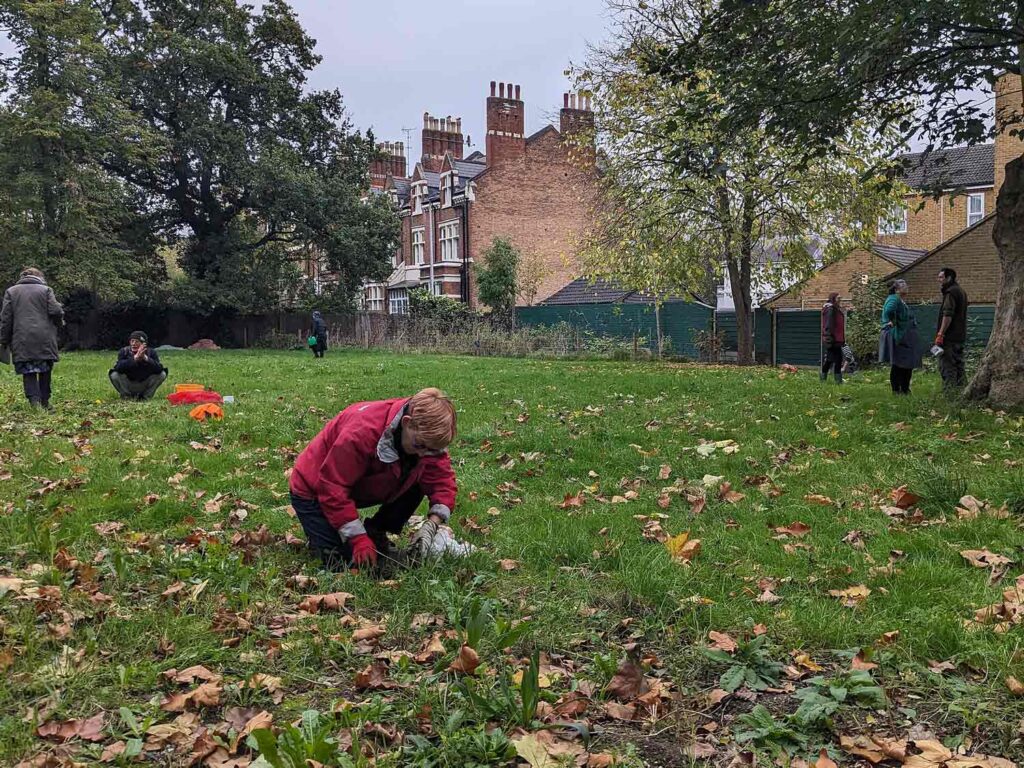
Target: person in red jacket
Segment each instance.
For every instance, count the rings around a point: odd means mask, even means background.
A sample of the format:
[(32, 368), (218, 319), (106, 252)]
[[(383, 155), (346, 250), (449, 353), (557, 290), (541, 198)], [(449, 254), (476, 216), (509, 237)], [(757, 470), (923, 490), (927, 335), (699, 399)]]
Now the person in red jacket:
[(834, 369), (835, 379), (838, 384), (843, 384), (842, 366), (843, 362), (843, 347), (846, 341), (845, 336), (845, 314), (839, 293), (834, 292), (829, 295), (828, 301), (823, 305), (821, 315), (821, 332), (822, 340), (825, 351), (823, 364), (820, 373), (821, 382), (827, 381), (828, 373), (830, 368)]
[[(429, 501), (428, 519), (413, 539), (414, 550), (426, 554), (440, 524), (447, 522), (456, 502), (457, 485), (447, 450), (456, 433), (456, 415), (451, 401), (439, 389), (426, 388), (410, 398), (354, 403), (332, 419), (298, 457), (290, 479), (291, 502), (312, 549), (319, 553), (327, 569), (340, 570), (348, 563), (364, 569), (376, 565), (379, 557), (394, 557), (387, 534), (398, 534), (426, 496)], [(361, 521), (358, 509), (380, 505), (374, 516)]]

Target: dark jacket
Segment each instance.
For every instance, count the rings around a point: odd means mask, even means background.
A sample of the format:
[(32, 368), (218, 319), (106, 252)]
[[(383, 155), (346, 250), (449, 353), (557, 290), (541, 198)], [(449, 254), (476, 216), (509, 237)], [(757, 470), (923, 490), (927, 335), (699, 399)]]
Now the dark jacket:
[(965, 343), (967, 336), (967, 318), (968, 300), (965, 292), (958, 283), (954, 282), (942, 288), (943, 298), (939, 318), (939, 328), (943, 317), (950, 317), (951, 321), (944, 335), (944, 341), (951, 343)]
[(325, 338), (327, 334), (327, 326), (320, 313), (315, 311), (312, 316), (313, 320), (312, 335), (318, 338), (318, 339)]
[(823, 304), (821, 319), (821, 330), (823, 340), (826, 346), (840, 346), (845, 344), (845, 315), (841, 309), (831, 302)]
[(0, 344), (11, 348), (13, 363), (33, 361), (55, 361), (59, 359), (57, 334), (58, 326), (63, 324), (63, 308), (56, 299), (53, 291), (42, 278), (30, 276), (22, 278), (5, 292), (0, 313)]
[(123, 374), (132, 382), (141, 382), (156, 374), (166, 371), (165, 367), (161, 364), (158, 354), (155, 349), (146, 349), (146, 359), (137, 361), (130, 347), (124, 347), (119, 351), (117, 360), (114, 367), (111, 371)]

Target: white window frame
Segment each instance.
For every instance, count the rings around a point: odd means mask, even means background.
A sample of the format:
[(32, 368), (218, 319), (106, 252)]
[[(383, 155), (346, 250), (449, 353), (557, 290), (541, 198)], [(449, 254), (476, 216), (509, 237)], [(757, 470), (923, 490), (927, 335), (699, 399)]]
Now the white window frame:
[(425, 263), (425, 227), (412, 228), (411, 235), (412, 264), (420, 266)]
[(453, 175), (450, 171), (440, 175), (440, 193), (442, 208), (452, 207), (452, 199), (453, 185), (452, 187)]
[(369, 285), (367, 291), (366, 305), (368, 311), (384, 311), (384, 296), (385, 292), (384, 285)]
[(459, 256), (460, 222), (457, 220), (441, 224), (439, 228), (440, 232), (440, 262), (459, 262)]
[(443, 281), (439, 279), (435, 279), (431, 284), (430, 289), (432, 295), (437, 296), (443, 296)]
[(404, 315), (409, 313), (409, 299), (407, 289), (403, 288), (390, 290), (388, 295), (389, 301), (389, 314), (396, 315)]
[(897, 211), (894, 207), (887, 216), (879, 216), (878, 229), (878, 235), (893, 235), (906, 234), (908, 231), (908, 210), (906, 206), (899, 206), (899, 213), (902, 217), (901, 221), (897, 221)]
[[(982, 220), (985, 216), (985, 196), (983, 192), (977, 193), (969, 193), (967, 196), (967, 226), (970, 227)], [(980, 201), (979, 210), (972, 213), (972, 204), (976, 201)]]
[(426, 182), (416, 182), (413, 186), (412, 195), (413, 193), (413, 213), (418, 214), (422, 213), (423, 202), (426, 191)]

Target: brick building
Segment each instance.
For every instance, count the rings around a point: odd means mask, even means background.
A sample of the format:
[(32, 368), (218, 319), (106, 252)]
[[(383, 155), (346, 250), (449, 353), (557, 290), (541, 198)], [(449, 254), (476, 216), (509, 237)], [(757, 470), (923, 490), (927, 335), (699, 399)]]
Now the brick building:
[(592, 220), (591, 212), (597, 189), (593, 153), (574, 151), (565, 140), (572, 133), (592, 127), (594, 118), (588, 95), (564, 94), (558, 129), (550, 125), (529, 136), (525, 136), (525, 108), (520, 85), (491, 82), (486, 104), (486, 152), (464, 156), (465, 141), (460, 118), (423, 116), (421, 157), (407, 176), (405, 150), (401, 143), (379, 145), (380, 156), (371, 169), (371, 183), (378, 193), (390, 195), (398, 209), (402, 224), (400, 246), (395, 256), (395, 269), (386, 283), (368, 284), (364, 290), (364, 307), (371, 311), (406, 313), (409, 289), (420, 287), (476, 305), (473, 265), (497, 237), (507, 238), (523, 254), (521, 281), (535, 275), (535, 291), (523, 304), (543, 300), (578, 276), (575, 255), (578, 237)]

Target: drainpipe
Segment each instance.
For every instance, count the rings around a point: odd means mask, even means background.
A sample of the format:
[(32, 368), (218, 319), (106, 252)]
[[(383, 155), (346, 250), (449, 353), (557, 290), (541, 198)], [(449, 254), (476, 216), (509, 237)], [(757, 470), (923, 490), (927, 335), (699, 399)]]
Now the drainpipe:
[(460, 233), (463, 247), (462, 252), (461, 289), (462, 301), (469, 306), (469, 285), (468, 262), (469, 241), (468, 224), (468, 209), (469, 203), (468, 198), (464, 198), (461, 207), (461, 231)]
[(434, 296), (434, 263), (435, 243), (434, 222), (433, 205), (428, 205), (427, 217), (430, 234), (429, 272), (429, 293)]

